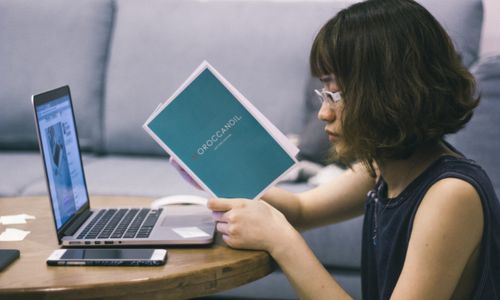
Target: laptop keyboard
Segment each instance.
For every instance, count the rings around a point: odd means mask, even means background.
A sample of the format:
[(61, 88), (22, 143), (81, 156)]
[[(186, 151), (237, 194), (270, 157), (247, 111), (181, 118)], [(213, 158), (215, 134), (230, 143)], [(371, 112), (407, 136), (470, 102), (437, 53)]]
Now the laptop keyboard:
[(77, 239), (102, 239), (137, 238), (148, 238), (162, 211), (162, 209), (150, 209), (144, 208), (142, 209), (112, 209), (100, 210), (96, 216), (84, 229), (78, 236)]

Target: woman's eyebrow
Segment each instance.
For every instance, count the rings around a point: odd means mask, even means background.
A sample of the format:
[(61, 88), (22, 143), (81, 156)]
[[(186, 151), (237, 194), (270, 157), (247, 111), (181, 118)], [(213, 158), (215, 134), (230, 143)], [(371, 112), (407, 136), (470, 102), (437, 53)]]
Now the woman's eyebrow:
[(331, 75), (326, 75), (328, 76), (323, 76), (318, 79), (323, 83), (326, 83), (335, 82), (335, 78)]

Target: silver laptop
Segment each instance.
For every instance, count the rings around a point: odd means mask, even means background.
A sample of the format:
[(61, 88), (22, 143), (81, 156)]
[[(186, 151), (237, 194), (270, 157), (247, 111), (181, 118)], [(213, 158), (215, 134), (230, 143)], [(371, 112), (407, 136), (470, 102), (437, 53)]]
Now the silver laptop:
[(38, 139), (43, 160), (56, 231), (59, 243), (67, 247), (102, 247), (132, 245), (136, 246), (145, 245), (185, 245), (208, 244), (213, 241), (215, 230), (215, 223), (209, 211), (205, 209), (198, 209), (194, 206), (173, 206), (166, 209), (135, 208), (91, 209), (81, 156), (69, 86), (64, 86), (32, 97), (37, 128)]

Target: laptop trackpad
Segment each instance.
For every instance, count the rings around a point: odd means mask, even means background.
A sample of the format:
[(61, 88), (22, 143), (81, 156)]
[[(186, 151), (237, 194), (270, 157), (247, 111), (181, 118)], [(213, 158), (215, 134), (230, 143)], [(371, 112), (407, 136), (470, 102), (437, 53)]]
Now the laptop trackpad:
[(166, 210), (166, 215), (161, 224), (161, 226), (166, 227), (175, 227), (192, 226), (204, 224), (204, 225), (211, 224), (215, 222), (212, 216), (211, 211), (204, 206), (198, 205), (177, 205), (173, 206), (167, 206), (163, 208)]
[(196, 215), (172, 216), (167, 216), (163, 221), (161, 225), (165, 227), (176, 227), (193, 226), (203, 224), (210, 224), (214, 222), (212, 216), (208, 215), (201, 215), (200, 214)]

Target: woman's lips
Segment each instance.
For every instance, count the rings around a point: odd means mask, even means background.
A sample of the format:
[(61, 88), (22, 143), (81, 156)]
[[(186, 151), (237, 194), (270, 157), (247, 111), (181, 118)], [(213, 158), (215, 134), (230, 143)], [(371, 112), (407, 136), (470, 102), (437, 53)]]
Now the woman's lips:
[(328, 136), (328, 138), (330, 142), (334, 142), (339, 139), (339, 135), (335, 133), (328, 131), (326, 131), (326, 132)]

